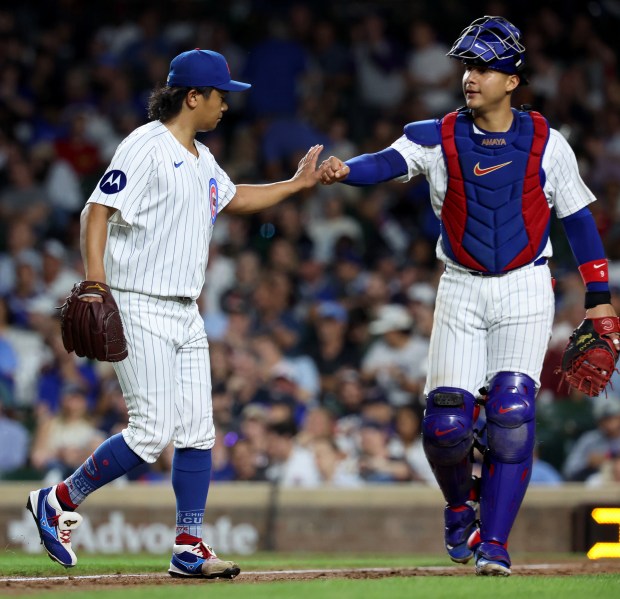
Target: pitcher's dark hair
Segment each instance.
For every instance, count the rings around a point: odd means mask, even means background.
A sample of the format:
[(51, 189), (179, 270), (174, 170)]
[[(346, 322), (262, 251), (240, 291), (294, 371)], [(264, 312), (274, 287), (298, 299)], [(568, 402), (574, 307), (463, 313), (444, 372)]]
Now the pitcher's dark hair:
[(178, 115), (181, 110), (183, 102), (188, 92), (193, 89), (207, 98), (210, 96), (213, 87), (176, 87), (162, 86), (153, 90), (149, 98), (148, 105), (148, 116), (150, 120), (159, 120), (162, 122), (166, 122)]

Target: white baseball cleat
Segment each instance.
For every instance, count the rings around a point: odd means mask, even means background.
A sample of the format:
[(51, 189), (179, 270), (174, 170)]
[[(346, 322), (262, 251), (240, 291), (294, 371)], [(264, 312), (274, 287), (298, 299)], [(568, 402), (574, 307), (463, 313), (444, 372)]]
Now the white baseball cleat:
[(227, 578), (232, 579), (240, 573), (240, 569), (238, 565), (231, 561), (221, 560), (215, 553), (211, 547), (203, 542), (200, 542), (194, 545), (174, 545), (170, 566), (168, 571), (171, 576), (176, 577), (201, 577), (210, 579), (219, 578)]
[(30, 492), (26, 507), (32, 514), (37, 526), (41, 541), (51, 559), (66, 567), (73, 567), (77, 562), (77, 558), (71, 547), (71, 532), (77, 528), (82, 522), (82, 516), (76, 512), (68, 511), (63, 511), (56, 496), (56, 486)]

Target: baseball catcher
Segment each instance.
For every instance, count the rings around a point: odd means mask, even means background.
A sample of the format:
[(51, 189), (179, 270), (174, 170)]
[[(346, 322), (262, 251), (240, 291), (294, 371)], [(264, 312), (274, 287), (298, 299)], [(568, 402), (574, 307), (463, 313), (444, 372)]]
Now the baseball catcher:
[[(619, 350), (615, 343), (620, 328), (609, 290), (608, 264), (600, 235), (589, 205), (597, 199), (582, 181), (573, 149), (540, 113), (525, 106), (518, 110), (511, 107), (511, 93), (528, 82), (521, 30), (501, 16), (485, 16), (474, 21), (462, 31), (447, 55), (463, 63), (462, 90), (467, 105), (440, 118), (406, 124), (401, 137), (379, 152), (352, 157), (345, 162), (333, 155), (321, 163), (321, 179), (324, 184), (372, 185), (391, 180), (408, 181), (420, 174), (428, 179), (432, 209), (442, 225), (436, 255), (445, 265), (437, 293), (427, 368), (425, 416), (422, 425), (424, 450), (444, 498), (444, 543), (451, 561), (464, 564), (474, 558), (476, 575), (508, 576), (511, 572), (508, 538), (529, 485), (534, 456), (536, 425), (536, 397), (540, 384), (540, 375), (554, 319), (555, 300), (548, 260), (552, 255), (549, 227), (552, 210), (562, 223), (585, 285), (586, 322), (573, 336), (563, 368), (570, 383), (592, 395), (603, 389), (614, 369)], [(481, 387), (485, 389), (486, 435), (478, 494), (473, 487), (471, 449), (477, 441), (476, 420)]]
[(564, 351), (561, 367), (563, 377), (574, 388), (590, 396), (597, 396), (605, 389), (615, 369), (620, 350), (620, 342), (618, 336), (620, 332), (620, 321), (618, 317), (604, 317), (602, 318), (587, 318), (574, 330)]
[(117, 362), (126, 358), (128, 354), (126, 341), (118, 308), (108, 285), (94, 281), (82, 281), (75, 284), (71, 292), (60, 309), (62, 338), (65, 349), (69, 352), (74, 352), (79, 356), (102, 361)]

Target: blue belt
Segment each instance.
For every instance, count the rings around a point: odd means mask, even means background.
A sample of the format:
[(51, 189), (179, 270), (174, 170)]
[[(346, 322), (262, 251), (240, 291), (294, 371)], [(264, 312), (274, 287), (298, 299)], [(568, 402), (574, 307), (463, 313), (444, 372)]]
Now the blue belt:
[[(487, 277), (500, 277), (510, 273), (518, 269), (516, 269), (501, 273), (490, 273), (478, 271), (474, 271), (468, 270), (469, 274), (476, 276)], [(547, 257), (542, 257), (533, 262), (533, 266), (538, 266), (543, 265), (547, 263)]]

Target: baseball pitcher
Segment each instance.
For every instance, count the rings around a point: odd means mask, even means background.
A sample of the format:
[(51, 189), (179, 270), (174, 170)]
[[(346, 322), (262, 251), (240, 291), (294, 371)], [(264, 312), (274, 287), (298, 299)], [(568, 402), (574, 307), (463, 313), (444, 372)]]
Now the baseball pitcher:
[(202, 525), (210, 479), (211, 453), (215, 437), (212, 410), (209, 347), (202, 318), (196, 303), (204, 284), (211, 236), (220, 211), (244, 215), (273, 206), (292, 194), (315, 185), (320, 178), (315, 166), (322, 146), (313, 146), (300, 162), (298, 170), (290, 180), (267, 185), (235, 185), (214, 159), (208, 148), (194, 139), (197, 132), (214, 130), (227, 111), (227, 93), (245, 91), (251, 85), (232, 80), (225, 58), (217, 52), (197, 49), (180, 54), (172, 60), (166, 86), (154, 91), (148, 104), (151, 122), (136, 129), (120, 144), (109, 167), (83, 209), (81, 221), (81, 247), (87, 280), (76, 285), (62, 310), (62, 334), (66, 349), (88, 358), (112, 361), (128, 407), (128, 428), (104, 442), (77, 471), (60, 484), (31, 492), (27, 505), (37, 523), (42, 543), (51, 558), (68, 568), (78, 561), (71, 547), (71, 533), (82, 521), (76, 510), (89, 494), (144, 462), (153, 463), (171, 441), (175, 448), (172, 470), (172, 484), (176, 499), (176, 533), (168, 572), (175, 577), (232, 578), (241, 572), (237, 564), (220, 558), (202, 538)]

